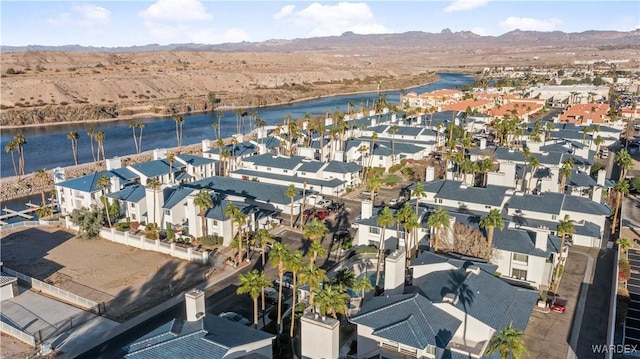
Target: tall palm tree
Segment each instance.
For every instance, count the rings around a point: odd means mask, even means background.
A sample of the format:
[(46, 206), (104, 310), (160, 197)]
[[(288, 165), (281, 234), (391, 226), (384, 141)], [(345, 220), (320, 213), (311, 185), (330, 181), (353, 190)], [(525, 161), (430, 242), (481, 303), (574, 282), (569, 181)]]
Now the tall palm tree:
[(615, 204), (613, 221), (611, 223), (611, 234), (615, 233), (617, 226), (618, 220), (618, 216), (620, 212), (620, 208), (622, 203), (623, 196), (629, 194), (629, 184), (625, 179), (621, 179), (614, 184), (613, 188), (616, 193), (616, 199)]
[(620, 174), (619, 178), (621, 179), (625, 179), (626, 177), (626, 171), (632, 168), (633, 166), (633, 160), (628, 152), (624, 150), (620, 150), (620, 151), (616, 153), (615, 160), (616, 164), (620, 167)]
[(384, 259), (385, 243), (385, 231), (388, 226), (392, 226), (395, 220), (395, 219), (389, 208), (390, 207), (384, 207), (382, 211), (378, 215), (377, 220), (376, 218), (377, 223), (381, 228), (381, 234), (380, 241), (378, 251), (376, 269), (376, 281), (375, 283), (376, 287), (379, 287), (381, 266)]
[(205, 216), (207, 210), (213, 207), (213, 201), (208, 191), (202, 188), (197, 194), (194, 199), (194, 205), (199, 207), (201, 220), (202, 238), (205, 238), (207, 235), (207, 222)]
[(182, 127), (184, 123), (184, 121), (183, 117), (177, 114), (173, 114), (173, 118), (175, 122), (176, 137), (177, 141), (177, 146), (181, 148), (182, 142)]
[(419, 202), (422, 197), (426, 197), (426, 192), (422, 183), (423, 182), (417, 182), (412, 192), (411, 193), (411, 197), (412, 197), (416, 198), (415, 213), (418, 214), (419, 206)]
[(316, 302), (320, 310), (320, 314), (324, 316), (328, 314), (337, 320), (337, 313), (346, 314), (347, 310), (347, 302), (349, 299), (349, 295), (336, 286), (329, 285), (324, 287), (317, 295)]
[(265, 262), (265, 254), (267, 246), (269, 243), (273, 242), (273, 237), (269, 231), (262, 228), (257, 230), (253, 239), (253, 243), (259, 243), (262, 250), (261, 253), (262, 267), (264, 270)]
[(140, 153), (139, 146), (138, 148), (138, 143), (136, 133), (136, 129), (138, 125), (136, 121), (132, 119), (132, 120), (129, 121), (129, 126), (132, 130), (132, 135), (136, 151), (136, 153)]
[(175, 161), (176, 156), (175, 153), (169, 153), (167, 156), (167, 161), (169, 164), (170, 169), (169, 173), (169, 177), (170, 183), (174, 183), (175, 179), (175, 176), (173, 170), (173, 164)]
[(421, 227), (418, 217), (415, 213), (411, 212), (411, 213), (405, 220), (403, 224), (406, 232), (405, 242), (406, 243), (406, 268), (408, 269), (410, 262), (411, 255), (414, 251), (417, 245), (416, 230)]
[(19, 132), (14, 136), (13, 141), (15, 143), (18, 153), (19, 160), (18, 163), (18, 168), (19, 172), (21, 175), (25, 175), (24, 152), (24, 147), (27, 143), (27, 141), (25, 137)]
[(483, 186), (485, 187), (487, 186), (488, 176), (488, 172), (493, 169), (494, 165), (493, 163), (493, 159), (489, 158), (484, 158), (480, 163), (480, 171), (483, 172)]
[(6, 153), (10, 153), (12, 161), (14, 172), (16, 177), (17, 176), (19, 182), (20, 178), (18, 170), (16, 166), (15, 158), (14, 153), (17, 149), (17, 147), (14, 141), (10, 139), (5, 146), (5, 151)]
[(524, 357), (528, 352), (523, 340), (524, 332), (512, 327), (512, 323), (505, 329), (500, 331), (492, 337), (488, 346), (485, 352), (487, 356), (497, 353), (499, 354), (501, 359), (519, 359)]
[(323, 282), (329, 280), (324, 269), (318, 268), (318, 267), (312, 262), (305, 266), (300, 274), (300, 278), (301, 284), (307, 284), (309, 288), (309, 303), (311, 310), (315, 312), (315, 295), (321, 288)]
[(355, 291), (360, 291), (360, 295), (364, 300), (365, 291), (369, 290), (373, 288), (370, 278), (368, 276), (364, 276), (359, 278), (358, 279), (357, 277), (353, 283), (352, 288)]
[(145, 124), (143, 122), (139, 122), (137, 125), (139, 129), (138, 144), (137, 149), (138, 147), (138, 152), (139, 154), (142, 150), (142, 139), (143, 129), (145, 128)]
[(100, 161), (100, 156), (102, 153), (102, 159), (106, 161), (106, 158), (104, 148), (104, 140), (106, 137), (106, 133), (102, 130), (100, 130), (96, 133), (95, 138), (97, 142), (97, 160)]
[(596, 146), (596, 154), (598, 154), (600, 149), (600, 146), (604, 143), (604, 139), (599, 135), (597, 135), (593, 142)]
[(303, 227), (303, 234), (304, 238), (308, 239), (315, 242), (323, 239), (327, 231), (327, 228), (324, 222), (321, 221), (314, 217), (311, 222), (307, 225)]
[(74, 159), (74, 162), (77, 167), (78, 164), (78, 157), (77, 142), (79, 138), (79, 133), (75, 131), (71, 131), (67, 134), (67, 138), (71, 141), (72, 151)]
[(42, 169), (37, 171), (35, 175), (35, 177), (38, 183), (38, 185), (41, 189), (41, 203), (43, 206), (46, 204), (45, 193), (45, 188), (49, 182), (49, 176), (45, 168)]
[(504, 221), (500, 212), (498, 209), (491, 209), (489, 213), (485, 216), (483, 218), (480, 222), (480, 226), (488, 230), (488, 247), (492, 249), (492, 244), (494, 231), (497, 226), (500, 230), (504, 229)]
[(91, 150), (93, 161), (94, 162), (96, 162), (97, 161), (96, 156), (94, 150), (94, 145), (93, 141), (96, 133), (93, 128), (94, 127), (89, 127), (87, 130), (87, 135), (89, 136), (90, 142)]
[(288, 270), (292, 272), (293, 277), (292, 286), (292, 302), (291, 306), (292, 310), (290, 328), (290, 336), (292, 339), (294, 334), (295, 312), (296, 303), (297, 283), (297, 279), (300, 272), (303, 268), (303, 262), (304, 258), (302, 252), (298, 250), (292, 252), (290, 256), (287, 259), (285, 265)]
[(450, 217), (446, 210), (442, 207), (437, 207), (435, 211), (430, 215), (427, 222), (428, 226), (434, 230), (434, 238), (432, 242), (433, 247), (435, 252), (437, 252), (439, 248), (439, 242), (441, 239), (442, 232), (444, 228), (449, 228), (450, 224)]
[(369, 149), (370, 153), (369, 154), (369, 163), (368, 168), (371, 169), (373, 162), (373, 156), (375, 152), (375, 149), (376, 143), (378, 139), (378, 134), (374, 132), (372, 135), (370, 140), (371, 144), (370, 148)]
[(530, 189), (533, 178), (533, 176), (537, 168), (539, 168), (541, 164), (540, 163), (536, 156), (531, 156), (529, 163), (530, 168), (529, 179), (527, 185), (527, 193), (530, 193), (531, 191)]
[(559, 193), (564, 193), (565, 191), (566, 184), (566, 180), (572, 176), (572, 167), (571, 167), (566, 163), (560, 168), (559, 173), (561, 177), (561, 180), (559, 188)]
[(229, 217), (230, 221), (231, 233), (231, 237), (232, 241), (235, 237), (234, 230), (234, 222), (236, 215), (236, 213), (240, 211), (239, 210), (232, 201), (228, 201), (226, 206), (224, 210), (223, 211), (223, 215)]
[(555, 272), (555, 278), (554, 283), (558, 283), (558, 281), (560, 274), (560, 265), (562, 265), (562, 262), (565, 244), (565, 240), (567, 235), (571, 235), (575, 233), (575, 229), (574, 225), (575, 221), (570, 219), (570, 217), (568, 214), (564, 216), (564, 219), (559, 221), (557, 227), (557, 233), (561, 240), (561, 243), (559, 251), (558, 262), (558, 267)]
[(108, 200), (106, 196), (106, 188), (110, 186), (111, 182), (109, 178), (108, 178), (106, 174), (102, 174), (97, 181), (96, 184), (99, 187), (101, 187), (102, 193), (102, 200), (109, 227), (112, 228), (108, 205)]
[(266, 278), (266, 274), (264, 272), (260, 273), (255, 269), (250, 272), (246, 274), (240, 274), (239, 277), (241, 284), (237, 289), (237, 294), (243, 294), (248, 293), (253, 301), (254, 314), (253, 319), (253, 323), (256, 330), (258, 326), (258, 299), (260, 295), (264, 288), (270, 285), (270, 281)]
[(160, 189), (161, 185), (161, 182), (159, 178), (155, 177), (153, 178), (149, 178), (147, 181), (147, 186), (153, 190), (153, 223), (157, 226), (158, 222), (157, 221), (157, 197), (156, 192)]
[(290, 184), (285, 192), (285, 195), (290, 198), (290, 228), (294, 227), (293, 217), (294, 201), (295, 196), (298, 194), (298, 191), (294, 184)]
[(311, 253), (312, 257), (312, 262), (315, 263), (317, 258), (319, 257), (323, 257), (327, 255), (327, 252), (323, 245), (318, 241), (311, 241), (311, 243), (309, 249), (309, 253)]
[(378, 176), (369, 177), (366, 188), (371, 192), (370, 196), (370, 200), (374, 203), (376, 193), (380, 190), (382, 183), (382, 179)]
[(235, 221), (238, 225), (238, 249), (237, 262), (239, 263), (243, 260), (243, 256), (244, 230), (243, 229), (248, 217), (248, 215), (239, 210), (235, 213), (234, 218)]
[(270, 257), (272, 266), (277, 268), (278, 272), (279, 284), (278, 292), (277, 319), (277, 325), (279, 329), (280, 327), (282, 312), (282, 308), (281, 304), (282, 300), (282, 288), (284, 272), (285, 268), (285, 264), (292, 252), (284, 245), (279, 242), (275, 242), (270, 253)]

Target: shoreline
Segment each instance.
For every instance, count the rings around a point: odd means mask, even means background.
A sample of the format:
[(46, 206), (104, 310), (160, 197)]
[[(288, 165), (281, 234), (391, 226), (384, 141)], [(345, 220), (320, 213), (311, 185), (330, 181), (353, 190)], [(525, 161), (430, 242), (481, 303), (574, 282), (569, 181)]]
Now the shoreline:
[[(336, 93), (328, 95), (322, 95), (297, 99), (287, 102), (275, 103), (249, 108), (242, 106), (221, 106), (213, 110), (208, 110), (185, 112), (176, 114), (183, 115), (200, 114), (209, 112), (214, 113), (217, 111), (232, 111), (238, 109), (256, 109), (267, 108), (290, 105), (324, 98), (364, 94), (369, 93), (382, 93), (396, 91), (400, 91), (402, 88), (392, 88), (378, 91), (356, 91), (341, 93)], [(135, 119), (162, 119), (171, 118), (172, 115), (160, 115), (153, 113), (141, 113), (133, 115), (121, 116), (113, 118), (78, 121), (65, 121), (43, 124), (13, 125), (3, 125), (2, 130), (19, 130), (24, 128), (45, 127), (79, 124), (90, 124), (110, 122), (117, 122)], [(419, 84), (410, 88), (425, 86), (439, 81), (440, 77), (436, 72), (436, 79), (429, 82)]]

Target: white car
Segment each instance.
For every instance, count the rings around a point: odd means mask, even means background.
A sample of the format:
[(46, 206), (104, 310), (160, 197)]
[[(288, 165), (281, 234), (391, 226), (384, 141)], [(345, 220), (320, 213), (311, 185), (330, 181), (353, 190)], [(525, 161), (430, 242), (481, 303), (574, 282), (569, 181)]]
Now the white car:
[(246, 326), (250, 326), (251, 322), (246, 318), (239, 314), (235, 312), (224, 312), (220, 314), (219, 313), (219, 317), (224, 318), (233, 322), (235, 322)]
[(329, 207), (333, 202), (333, 201), (328, 199), (324, 199), (324, 200), (319, 201), (317, 205), (321, 208), (325, 208), (325, 209)]

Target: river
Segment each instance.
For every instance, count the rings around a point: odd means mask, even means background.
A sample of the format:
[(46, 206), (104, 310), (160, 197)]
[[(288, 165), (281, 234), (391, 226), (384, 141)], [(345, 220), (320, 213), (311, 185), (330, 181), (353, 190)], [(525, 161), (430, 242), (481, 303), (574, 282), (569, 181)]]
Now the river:
[[(73, 158), (70, 141), (66, 135), (71, 131), (77, 131), (80, 136), (78, 143), (79, 164), (92, 161), (92, 157), (87, 129), (92, 126), (95, 131), (103, 130), (106, 135), (104, 143), (106, 157), (123, 156), (136, 153), (129, 121), (115, 120), (91, 124), (83, 123), (25, 128), (21, 129), (3, 129), (0, 134), (1, 154), (1, 177), (14, 176), (11, 156), (4, 151), (5, 144), (18, 132), (22, 132), (28, 143), (24, 146), (25, 172), (29, 173), (44, 168), (49, 169), (73, 165)], [(347, 110), (348, 102), (352, 100), (357, 109), (361, 102), (372, 104), (378, 97), (377, 92), (329, 97), (247, 111), (257, 111), (260, 118), (266, 121), (267, 125), (274, 125), (280, 122), (288, 115), (294, 118), (302, 118), (308, 112), (315, 116), (330, 112)], [(175, 121), (171, 118), (150, 118), (136, 120), (146, 124), (143, 131), (142, 146), (143, 151), (159, 148), (168, 148), (177, 146), (175, 131)], [(212, 124), (217, 121), (217, 114), (209, 112), (184, 116), (183, 135), (183, 146), (198, 143), (205, 139), (214, 139)], [(419, 93), (449, 88), (459, 88), (463, 85), (473, 83), (473, 76), (451, 73), (440, 73), (440, 79), (434, 83), (407, 90)], [(236, 114), (232, 111), (224, 111), (221, 121), (221, 134), (223, 138), (230, 137), (236, 130)], [(383, 92), (390, 103), (399, 103), (400, 91)]]

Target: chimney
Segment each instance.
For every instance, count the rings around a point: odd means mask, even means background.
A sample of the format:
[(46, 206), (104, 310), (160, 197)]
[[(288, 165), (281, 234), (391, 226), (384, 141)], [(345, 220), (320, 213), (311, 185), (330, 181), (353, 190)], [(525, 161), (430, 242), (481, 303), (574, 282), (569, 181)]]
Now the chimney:
[(606, 170), (604, 169), (602, 169), (597, 172), (597, 184), (600, 186), (604, 186), (605, 184)]
[(206, 152), (210, 150), (211, 150), (211, 141), (207, 139), (203, 139), (201, 144), (202, 150), (202, 152)]
[(153, 159), (156, 160), (163, 159), (167, 157), (167, 153), (166, 149), (154, 149), (153, 152)]
[(54, 184), (58, 184), (58, 183), (66, 181), (66, 178), (65, 169), (60, 167), (58, 167), (53, 170)]
[(384, 291), (385, 295), (391, 295), (402, 294), (404, 290), (405, 273), (406, 255), (403, 249), (395, 251), (385, 258), (384, 275)]
[(455, 305), (458, 301), (458, 298), (456, 294), (454, 293), (448, 293), (443, 296), (443, 302), (453, 304), (451, 305)]
[(307, 311), (301, 318), (301, 352), (302, 358), (309, 359), (339, 358), (340, 340), (339, 332), (340, 324), (338, 320)]
[(545, 229), (539, 228), (535, 231), (536, 236), (535, 239), (535, 248), (538, 249), (542, 249), (540, 250), (545, 251), (547, 250), (547, 246), (548, 236), (549, 232)]
[(362, 201), (361, 208), (361, 219), (367, 219), (371, 217), (372, 216), (373, 206), (373, 202), (369, 199), (367, 199)]
[(597, 203), (601, 203), (602, 197), (602, 187), (600, 186), (594, 186), (592, 189), (592, 195), (591, 197), (592, 201), (596, 202)]
[(186, 321), (191, 322), (197, 321), (201, 318), (205, 316), (205, 300), (204, 291), (199, 290), (194, 288), (194, 289), (186, 293), (185, 292), (186, 315)]
[(110, 190), (111, 192), (115, 192), (120, 191), (121, 187), (120, 182), (120, 180), (118, 176), (113, 176), (111, 177), (110, 178), (111, 187)]
[(486, 149), (486, 146), (487, 142), (486, 138), (481, 138), (480, 141), (479, 149), (482, 150)]
[(264, 143), (260, 143), (259, 145), (258, 143), (258, 154), (263, 154), (267, 153), (267, 149), (265, 144)]
[(114, 158), (107, 159), (105, 162), (106, 170), (112, 170), (121, 168), (121, 159), (118, 157), (112, 157)]
[(480, 269), (479, 266), (472, 264), (466, 267), (466, 271), (467, 273), (471, 273), (477, 275), (481, 274), (480, 273)]
[(435, 177), (435, 171), (434, 167), (430, 166), (427, 166), (426, 169), (425, 181), (427, 182), (434, 181)]

